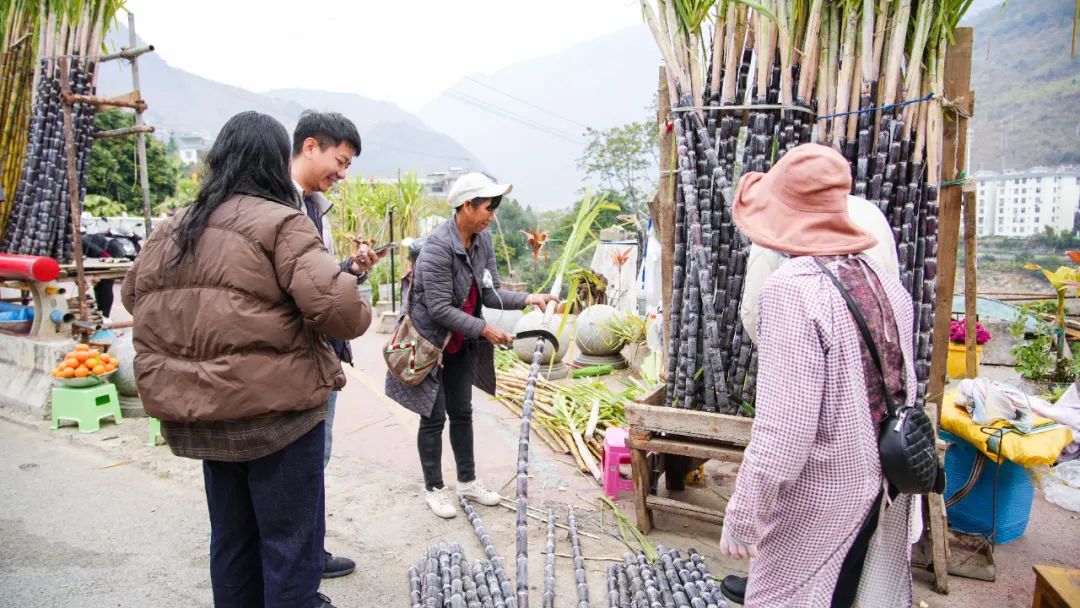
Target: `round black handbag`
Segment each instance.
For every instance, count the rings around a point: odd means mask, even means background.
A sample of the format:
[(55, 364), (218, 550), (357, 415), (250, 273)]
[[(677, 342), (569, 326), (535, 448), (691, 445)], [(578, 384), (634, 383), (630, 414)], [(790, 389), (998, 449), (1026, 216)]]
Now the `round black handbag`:
[(878, 371), (882, 376), (882, 390), (888, 413), (879, 430), (878, 446), (880, 462), (883, 474), (889, 483), (902, 493), (914, 494), (943, 493), (945, 484), (944, 472), (936, 453), (934, 424), (923, 409), (904, 405), (899, 408), (893, 401), (885, 381), (881, 359), (866, 322), (854, 301), (834, 274), (823, 264), (815, 258), (818, 265), (840, 291), (860, 331), (864, 343), (868, 349)]

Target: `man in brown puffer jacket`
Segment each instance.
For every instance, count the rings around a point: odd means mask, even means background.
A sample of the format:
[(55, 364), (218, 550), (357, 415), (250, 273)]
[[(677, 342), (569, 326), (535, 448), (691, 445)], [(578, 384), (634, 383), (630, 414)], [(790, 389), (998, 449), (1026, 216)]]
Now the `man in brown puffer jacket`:
[(122, 299), (134, 318), (135, 369), (139, 392), (147, 413), (162, 420), (162, 433), (175, 455), (203, 460), (211, 527), (211, 576), (216, 606), (329, 606), (329, 600), (317, 593), (323, 570), (324, 497), (323, 480), (324, 424), (328, 394), (346, 383), (340, 364), (326, 337), (347, 340), (361, 335), (370, 325), (371, 309), (359, 295), (354, 271), (367, 269), (371, 260), (334, 261), (305, 213), (301, 212), (288, 170), (289, 142), (285, 128), (268, 116), (247, 111), (232, 118), (222, 130), (207, 158), (208, 170), (195, 203), (155, 230), (123, 283)]

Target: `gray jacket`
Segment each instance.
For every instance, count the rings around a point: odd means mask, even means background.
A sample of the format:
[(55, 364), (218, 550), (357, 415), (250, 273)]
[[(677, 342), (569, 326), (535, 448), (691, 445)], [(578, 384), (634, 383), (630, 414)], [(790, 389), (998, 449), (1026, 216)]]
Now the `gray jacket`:
[[(464, 349), (472, 354), (473, 385), (490, 394), (495, 393), (494, 346), (480, 335), (486, 324), (480, 306), (472, 316), (462, 310), (474, 280), (480, 293), (482, 305), (489, 308), (511, 310), (524, 308), (528, 294), (503, 290), (497, 268), (495, 254), (490, 235), (485, 232), (475, 235), (470, 250), (466, 252), (454, 219), (450, 218), (428, 236), (416, 264), (410, 293), (412, 321), (418, 332), (434, 344), (442, 345), (451, 333), (463, 333), (466, 342)], [(437, 369), (418, 385), (409, 387), (387, 372), (385, 394), (408, 409), (426, 417), (433, 409), (441, 378), (441, 369)], [(485, 270), (490, 273), (494, 289), (485, 287), (483, 279)]]

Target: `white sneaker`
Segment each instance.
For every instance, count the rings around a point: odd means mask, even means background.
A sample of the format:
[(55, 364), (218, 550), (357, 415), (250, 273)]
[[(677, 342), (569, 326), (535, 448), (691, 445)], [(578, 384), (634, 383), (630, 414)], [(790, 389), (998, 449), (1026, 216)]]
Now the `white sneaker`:
[(426, 491), (426, 502), (433, 512), (438, 516), (445, 519), (450, 519), (455, 517), (457, 513), (453, 498), (448, 489), (444, 487), (440, 489)]
[(466, 483), (459, 483), (457, 490), (458, 496), (480, 504), (486, 506), (497, 506), (501, 500), (501, 496), (495, 492), (487, 489), (477, 480)]

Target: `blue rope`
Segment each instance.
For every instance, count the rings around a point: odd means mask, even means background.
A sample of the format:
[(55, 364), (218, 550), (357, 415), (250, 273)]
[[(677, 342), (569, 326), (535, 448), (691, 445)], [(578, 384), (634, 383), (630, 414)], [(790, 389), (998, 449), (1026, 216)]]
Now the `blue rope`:
[(895, 104), (890, 104), (878, 107), (873, 107), (857, 110), (826, 115), (817, 117), (817, 121), (851, 115), (857, 115), (871, 112), (882, 111), (902, 107), (916, 103), (920, 103), (932, 100), (936, 95), (932, 92), (925, 97), (903, 101)]

